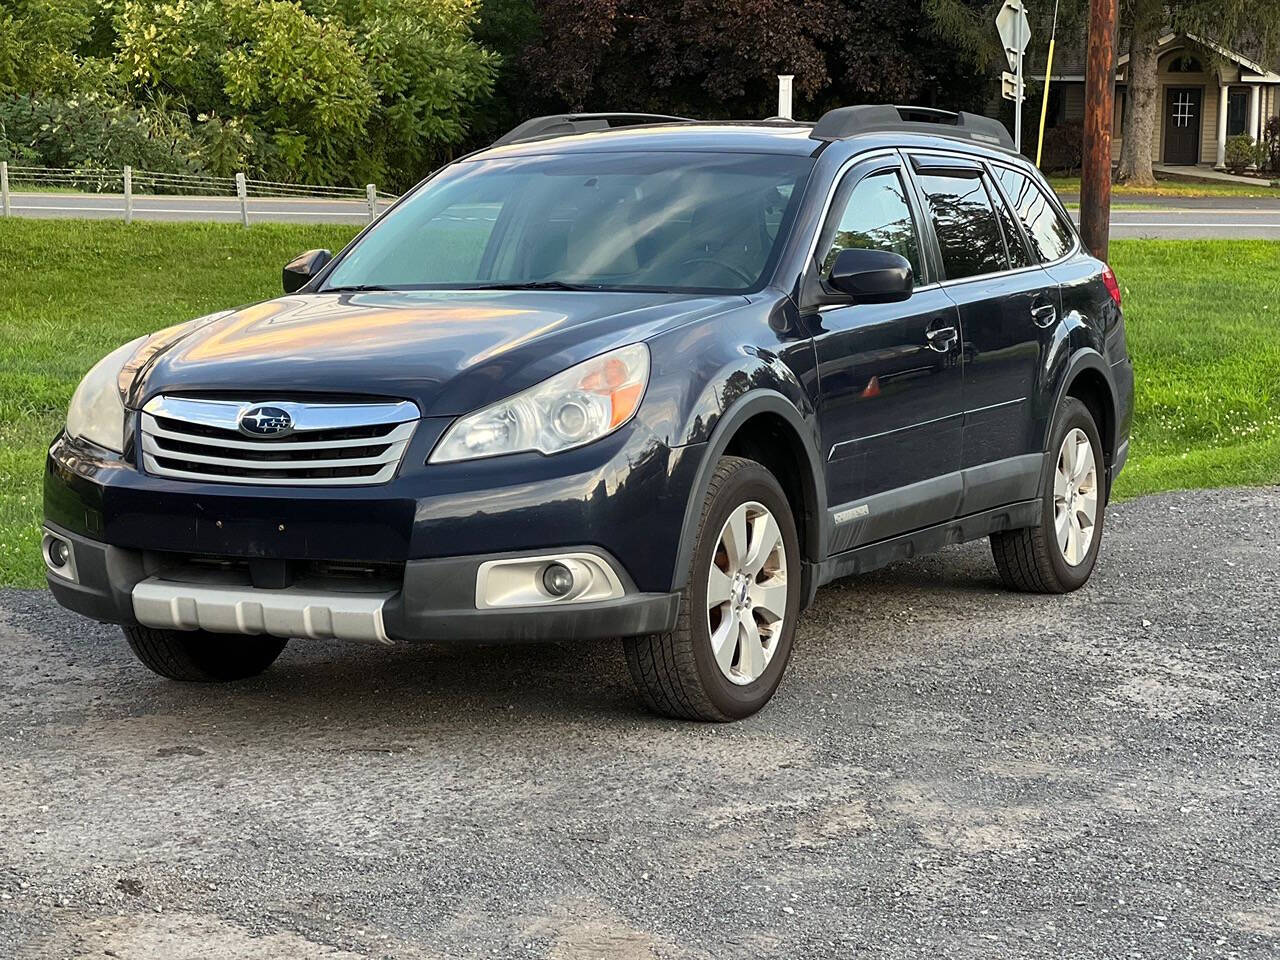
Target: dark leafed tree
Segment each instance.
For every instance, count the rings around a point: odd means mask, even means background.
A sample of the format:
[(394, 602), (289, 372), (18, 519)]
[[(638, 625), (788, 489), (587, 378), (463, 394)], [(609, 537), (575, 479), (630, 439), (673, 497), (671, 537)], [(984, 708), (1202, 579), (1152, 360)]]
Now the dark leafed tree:
[(487, 0), (485, 10), (529, 1), (538, 22), (537, 38), (517, 57), (507, 59), (506, 74), (518, 73), (524, 114), (557, 110), (633, 109), (707, 117), (766, 117), (775, 111), (777, 73), (794, 74), (798, 112), (814, 114), (837, 104), (876, 101), (921, 103), (970, 108), (981, 106), (991, 86), (987, 69), (954, 42), (945, 24), (934, 20), (921, 3), (874, 0)]
[[(1126, 73), (1127, 88), (1123, 141), (1115, 180), (1140, 185), (1153, 185), (1153, 139), (1158, 110), (1158, 39), (1169, 29), (1199, 37), (1223, 46), (1243, 47), (1262, 60), (1270, 59), (1280, 47), (1280, 0), (1185, 0), (1179, 3), (1160, 0), (1123, 0), (1120, 9), (1120, 25), (1122, 36), (1127, 30), (1129, 63)], [(1213, 62), (1216, 56), (1211, 47), (1204, 50), (1206, 62)]]

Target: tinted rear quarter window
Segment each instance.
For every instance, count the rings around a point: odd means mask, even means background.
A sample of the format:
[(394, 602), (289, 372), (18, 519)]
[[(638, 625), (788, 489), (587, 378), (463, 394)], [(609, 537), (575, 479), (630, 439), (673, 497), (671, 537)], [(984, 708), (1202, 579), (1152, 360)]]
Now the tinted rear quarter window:
[(1005, 245), (995, 212), (979, 171), (926, 173), (919, 176), (919, 182), (928, 200), (947, 279), (956, 279), (999, 272), (1009, 268)]
[(999, 180), (1024, 225), (1035, 256), (1042, 262), (1054, 261), (1065, 255), (1074, 245), (1074, 232), (1040, 187), (1025, 175), (1013, 170), (1001, 167), (997, 169)]
[(1006, 203), (993, 183), (989, 179), (984, 178), (988, 193), (997, 213), (1002, 228), (1011, 265), (1015, 269), (1031, 265), (1032, 259), (1028, 253), (1020, 232)]

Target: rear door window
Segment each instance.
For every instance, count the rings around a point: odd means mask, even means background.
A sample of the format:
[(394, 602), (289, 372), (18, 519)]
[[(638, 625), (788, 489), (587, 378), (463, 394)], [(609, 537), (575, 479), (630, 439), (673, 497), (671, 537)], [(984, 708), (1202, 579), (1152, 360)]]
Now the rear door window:
[(1040, 262), (1050, 262), (1062, 258), (1074, 246), (1074, 231), (1044, 192), (1032, 179), (1023, 174), (1008, 168), (997, 167), (997, 175), (1003, 188), (1013, 205), (1026, 230), (1033, 253)]
[(947, 279), (959, 279), (1009, 270), (1009, 261), (1002, 233), (991, 201), (979, 170), (967, 171), (931, 171), (918, 173), (918, 181), (928, 201), (943, 265)]

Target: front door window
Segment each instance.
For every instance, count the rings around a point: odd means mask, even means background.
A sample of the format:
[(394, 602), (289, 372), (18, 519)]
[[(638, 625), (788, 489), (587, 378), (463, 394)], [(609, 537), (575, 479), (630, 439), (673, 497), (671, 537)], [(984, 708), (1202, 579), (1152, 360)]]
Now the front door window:
[(1192, 97), (1190, 93), (1185, 91), (1179, 91), (1175, 97), (1173, 118), (1176, 126), (1181, 127), (1190, 126), (1194, 118)]

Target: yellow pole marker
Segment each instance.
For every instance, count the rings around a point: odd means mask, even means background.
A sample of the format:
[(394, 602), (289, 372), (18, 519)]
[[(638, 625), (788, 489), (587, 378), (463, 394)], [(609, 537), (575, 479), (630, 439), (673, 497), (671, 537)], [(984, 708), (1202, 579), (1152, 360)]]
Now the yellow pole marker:
[(1056, 33), (1056, 22), (1058, 10), (1057, 0), (1055, 0), (1054, 14), (1048, 51), (1038, 137), (1036, 159), (1036, 167), (1040, 168), (1049, 94)]

